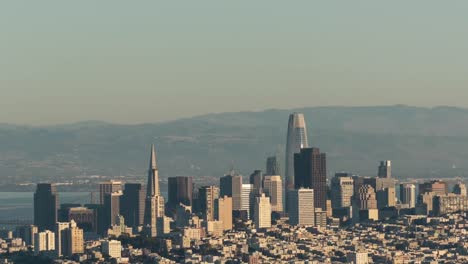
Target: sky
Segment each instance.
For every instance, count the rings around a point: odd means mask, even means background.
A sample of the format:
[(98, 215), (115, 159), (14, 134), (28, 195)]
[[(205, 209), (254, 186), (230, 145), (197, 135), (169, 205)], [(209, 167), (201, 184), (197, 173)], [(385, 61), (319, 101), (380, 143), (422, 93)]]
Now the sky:
[(468, 107), (468, 1), (195, 1), (28, 1), (3, 1), (0, 5), (0, 123), (43, 125), (95, 120), (122, 123), (157, 122), (215, 112), (252, 111), (274, 108), (284, 109), (309, 106), (344, 105), (384, 105), (403, 104), (428, 107), (442, 105)]

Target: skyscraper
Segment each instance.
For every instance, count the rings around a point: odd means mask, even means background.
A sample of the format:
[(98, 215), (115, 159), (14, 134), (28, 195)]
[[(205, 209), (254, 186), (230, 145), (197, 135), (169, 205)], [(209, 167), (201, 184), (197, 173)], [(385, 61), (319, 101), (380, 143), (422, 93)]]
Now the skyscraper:
[(255, 196), (259, 196), (263, 191), (263, 174), (261, 170), (255, 170), (250, 176), (249, 181), (253, 186), (253, 192)]
[(120, 200), (122, 195), (122, 191), (119, 191), (108, 194), (107, 193), (104, 197), (104, 203), (103, 207), (104, 217), (104, 226), (103, 231), (107, 231), (107, 229), (116, 224), (116, 217), (121, 214), (120, 213)]
[(278, 160), (277, 156), (270, 156), (272, 157), (268, 157), (266, 163), (266, 175), (281, 175), (279, 160)]
[(232, 216), (232, 198), (227, 196), (226, 196), (218, 198), (215, 202), (215, 216), (216, 220), (221, 221), (222, 221), (223, 224), (224, 230), (231, 230), (233, 225)]
[(157, 233), (157, 217), (164, 217), (164, 199), (160, 193), (159, 183), (158, 168), (156, 162), (156, 155), (154, 146), (153, 144), (151, 148), (150, 161), (148, 175), (146, 198), (145, 204), (144, 223), (146, 230), (147, 235), (151, 237), (156, 237)]
[(336, 173), (334, 178), (332, 178), (331, 183), (331, 194), (332, 208), (335, 209), (343, 208), (351, 206), (351, 200), (354, 193), (354, 181), (351, 175), (347, 173)]
[(404, 184), (400, 184), (400, 200), (402, 204), (407, 204), (409, 208), (415, 208), (416, 206), (416, 187), (414, 184), (406, 183), (402, 183)]
[(306, 148), (309, 146), (307, 137), (307, 133), (306, 124), (302, 113), (294, 113), (289, 116), (287, 136), (286, 150), (285, 175), (285, 181), (286, 191), (293, 190), (295, 187), (294, 154), (299, 153), (302, 148)]
[(352, 210), (353, 210), (352, 216), (354, 224), (362, 220), (378, 220), (378, 214), (376, 194), (375, 189), (371, 185), (365, 184), (360, 186), (356, 193), (354, 194)]
[(251, 184), (242, 184), (241, 187), (241, 204), (240, 211), (242, 211), (246, 213), (247, 214), (247, 218), (249, 219), (253, 216), (250, 214), (250, 208), (253, 201), (254, 196), (253, 195), (253, 185)]
[(381, 161), (378, 170), (378, 177), (381, 178), (391, 178), (391, 161), (389, 160), (384, 160), (386, 161)]
[(271, 211), (270, 198), (266, 196), (263, 192), (260, 196), (255, 198), (254, 220), (256, 228), (270, 228), (271, 226)]
[(175, 177), (169, 177), (168, 180), (168, 198), (169, 196), (168, 205), (170, 208), (174, 208), (181, 203), (188, 206), (192, 206), (193, 192), (193, 182), (192, 177), (180, 176)]
[(39, 231), (50, 230), (54, 230), (55, 224), (57, 221), (57, 213), (59, 201), (58, 200), (58, 196), (55, 184), (41, 183), (37, 185), (36, 191), (34, 194), (34, 224), (38, 227)]
[(36, 233), (34, 235), (34, 251), (36, 255), (40, 254), (40, 253), (45, 251), (47, 252), (51, 252), (55, 250), (55, 236), (53, 232), (48, 230), (45, 230), (47, 231)]
[(271, 208), (272, 212), (283, 212), (283, 188), (281, 176), (277, 175), (272, 175), (268, 176), (265, 176), (263, 186), (264, 184), (264, 191), (266, 195), (266, 196), (270, 197)]
[(199, 189), (199, 198), (201, 213), (202, 211), (205, 221), (211, 221), (215, 220), (215, 200), (219, 198), (219, 188), (216, 186), (204, 186), (200, 188)]
[(116, 181), (110, 180), (112, 181), (103, 182), (99, 183), (100, 203), (100, 204), (104, 204), (104, 196), (111, 193), (121, 191), (122, 189), (122, 182), (120, 181)]
[(315, 226), (315, 218), (314, 195), (314, 190), (301, 188), (294, 190), (290, 190), (288, 196), (290, 197), (289, 202), (289, 206), (290, 210), (289, 213), (289, 217), (290, 225), (309, 226)]
[(432, 181), (427, 182), (420, 184), (419, 185), (419, 194), (423, 194), (429, 192), (433, 192), (438, 195), (444, 195), (448, 193), (448, 183), (440, 180), (434, 180)]
[(230, 174), (220, 178), (220, 197), (229, 196), (227, 197), (232, 197), (232, 201), (233, 211), (237, 211), (241, 210), (241, 203), (242, 181), (242, 175), (237, 175), (233, 173), (235, 172), (231, 172)]
[(304, 188), (309, 188), (314, 190), (314, 198), (315, 208), (320, 208), (324, 211), (326, 211), (327, 190), (326, 179), (326, 154), (320, 152), (320, 149), (316, 148), (303, 148), (300, 152), (294, 155), (295, 183), (295, 189)]
[(127, 225), (135, 228), (144, 224), (145, 200), (146, 195), (146, 191), (143, 186), (139, 183), (126, 183), (121, 199), (120, 206), (120, 213), (124, 218)]

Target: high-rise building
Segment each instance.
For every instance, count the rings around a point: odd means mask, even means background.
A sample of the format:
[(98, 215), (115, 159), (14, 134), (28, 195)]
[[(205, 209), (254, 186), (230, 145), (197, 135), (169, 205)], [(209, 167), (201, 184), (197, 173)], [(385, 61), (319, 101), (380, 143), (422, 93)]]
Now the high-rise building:
[(314, 190), (314, 203), (315, 208), (322, 208), (323, 211), (326, 211), (327, 190), (326, 177), (326, 154), (320, 152), (319, 148), (304, 148), (299, 151), (301, 152), (294, 155), (295, 185), (295, 189), (304, 188), (309, 188)]
[(111, 258), (121, 258), (121, 253), (122, 249), (121, 242), (117, 240), (106, 240), (102, 242), (102, 252), (105, 256), (109, 256)]
[(307, 130), (305, 121), (303, 113), (294, 113), (289, 116), (288, 125), (287, 137), (286, 150), (285, 157), (286, 155), (285, 170), (285, 188), (286, 192), (295, 189), (295, 180), (294, 157), (294, 153), (299, 153), (302, 148), (306, 148), (309, 146), (307, 136)]
[(69, 207), (62, 204), (61, 205), (59, 216), (59, 222), (69, 222), (72, 220), (76, 222), (78, 227), (82, 228), (86, 232), (96, 232), (97, 230), (96, 214), (95, 210), (86, 207), (78, 206), (73, 206)]
[(55, 250), (55, 236), (53, 232), (49, 230), (45, 230), (47, 231), (36, 233), (34, 235), (34, 251), (36, 255), (37, 255), (42, 252), (51, 252)]
[(255, 170), (250, 176), (249, 181), (250, 179), (249, 183), (252, 184), (253, 188), (253, 193), (255, 196), (259, 196), (262, 192), (263, 194), (263, 178), (264, 178), (263, 174), (261, 170)]
[(427, 182), (420, 184), (419, 185), (419, 194), (423, 194), (427, 192), (433, 192), (438, 195), (444, 195), (448, 193), (448, 185), (446, 182), (439, 180), (435, 180)]
[(106, 230), (112, 226), (116, 224), (117, 219), (116, 221), (118, 215), (120, 215), (120, 200), (122, 195), (122, 191), (119, 191), (108, 194), (107, 193), (104, 197), (104, 203), (103, 207), (104, 217), (104, 230)]
[(70, 222), (57, 222), (55, 229), (55, 247), (57, 256), (72, 256), (73, 254), (84, 253), (84, 234), (83, 229), (78, 227), (75, 221), (71, 220)]
[(378, 169), (378, 177), (381, 178), (391, 178), (391, 161), (389, 160), (384, 160), (386, 161), (381, 161), (379, 166)]
[(468, 196), (450, 193), (445, 195), (436, 195), (433, 200), (433, 211), (436, 216), (442, 215), (450, 213), (461, 212), (468, 211)]
[(104, 199), (105, 195), (112, 193), (117, 192), (122, 190), (122, 182), (120, 181), (116, 181), (110, 180), (112, 181), (103, 182), (99, 183), (99, 184), (100, 204), (104, 204)]
[(242, 184), (241, 187), (241, 207), (239, 211), (242, 211), (246, 213), (247, 214), (247, 218), (249, 219), (253, 216), (250, 213), (251, 203), (252, 205), (254, 197), (253, 192), (253, 185), (251, 184)]
[(260, 228), (270, 228), (271, 226), (271, 212), (270, 198), (266, 196), (263, 192), (260, 196), (255, 198), (254, 221), (256, 228), (262, 229)]
[(242, 180), (242, 176), (236, 174), (232, 171), (230, 174), (220, 178), (220, 197), (229, 196), (227, 197), (232, 197), (233, 209), (234, 211), (238, 211), (241, 210), (241, 198)]
[(64, 250), (63, 255), (68, 256), (72, 256), (75, 254), (79, 254), (84, 253), (84, 236), (83, 229), (77, 227), (76, 223), (72, 220), (68, 229), (66, 229), (64, 233), (65, 235), (61, 238), (65, 240), (63, 244), (61, 244), (65, 246), (63, 248)]
[(170, 208), (174, 208), (181, 203), (188, 206), (193, 206), (192, 198), (193, 200), (193, 182), (192, 177), (179, 176), (177, 177), (169, 177), (168, 180), (168, 198), (169, 196), (168, 205)]
[(406, 183), (402, 183), (404, 184), (400, 184), (400, 200), (402, 204), (404, 204), (408, 205), (409, 208), (415, 208), (416, 206), (416, 187), (414, 184)]
[(455, 194), (464, 195), (462, 196), (467, 196), (467, 189), (465, 184), (461, 182), (458, 182), (458, 183), (454, 185), (453, 189), (453, 193)]
[(224, 230), (231, 230), (233, 225), (232, 216), (232, 197), (225, 196), (219, 198), (215, 200), (215, 219), (222, 222)]
[(27, 225), (25, 226), (20, 226), (16, 228), (16, 237), (18, 237), (22, 239), (28, 247), (29, 246), (33, 246), (34, 248), (34, 235), (39, 232), (37, 226), (33, 225)]
[(151, 237), (157, 237), (157, 217), (164, 217), (164, 210), (165, 206), (164, 199), (160, 192), (159, 184), (159, 180), (158, 169), (156, 162), (156, 154), (155, 149), (153, 144), (151, 149), (149, 169), (148, 174), (147, 189), (145, 203), (144, 223), (146, 230), (147, 235)]
[(289, 217), (290, 225), (309, 226), (315, 226), (315, 218), (314, 195), (314, 189), (309, 189), (299, 188), (301, 189), (292, 190), (288, 192), (289, 201), (288, 199), (289, 204), (288, 206), (290, 209), (289, 213)]
[(331, 194), (332, 208), (335, 209), (350, 207), (352, 204), (352, 197), (354, 194), (354, 181), (351, 174), (345, 173), (336, 173), (334, 178), (332, 178), (331, 183)]
[(121, 196), (120, 207), (120, 213), (124, 218), (127, 226), (135, 228), (144, 224), (145, 200), (146, 195), (146, 191), (143, 186), (139, 183), (126, 183), (124, 187), (123, 195)]
[(49, 230), (53, 230), (58, 218), (57, 216), (58, 204), (59, 204), (58, 195), (55, 184), (43, 183), (39, 183), (34, 194), (34, 224), (38, 227), (39, 231)]
[(348, 253), (347, 256), (347, 263), (356, 264), (368, 264), (369, 262), (368, 258), (368, 254), (364, 252), (356, 252), (352, 253)]
[(272, 212), (283, 212), (283, 188), (281, 176), (277, 175), (268, 175), (270, 176), (265, 176), (263, 185), (266, 196), (270, 197), (271, 208)]
[(270, 156), (272, 157), (268, 157), (266, 163), (266, 175), (281, 175), (282, 173), (280, 167), (279, 161), (277, 157), (278, 156)]
[(381, 209), (387, 207), (393, 207), (396, 205), (396, 201), (395, 188), (393, 187), (389, 188), (382, 189), (376, 192), (377, 203), (378, 209)]
[(199, 189), (199, 199), (201, 211), (204, 217), (205, 221), (211, 221), (215, 220), (215, 200), (219, 198), (219, 188), (216, 186), (204, 186), (200, 188)]
[(353, 222), (358, 222), (362, 220), (378, 220), (378, 209), (375, 189), (371, 185), (363, 184), (354, 195), (352, 208), (353, 210), (352, 216), (353, 218)]

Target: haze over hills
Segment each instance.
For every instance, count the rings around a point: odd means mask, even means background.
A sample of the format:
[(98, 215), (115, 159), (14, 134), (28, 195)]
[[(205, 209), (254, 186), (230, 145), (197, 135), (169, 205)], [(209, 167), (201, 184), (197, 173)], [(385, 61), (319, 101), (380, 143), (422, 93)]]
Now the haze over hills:
[(309, 145), (319, 147), (328, 155), (328, 171), (330, 177), (337, 171), (348, 171), (363, 175), (376, 175), (378, 160), (392, 159), (395, 177), (442, 177), (465, 176), (464, 166), (468, 161), (468, 110), (454, 107), (421, 108), (398, 105), (394, 106), (344, 107), (316, 107), (288, 110), (268, 110), (260, 112), (246, 112), (211, 114), (161, 123), (132, 125), (113, 124), (96, 121), (83, 122), (72, 124), (36, 127), (5, 124), (0, 124), (0, 179), (39, 181), (50, 177), (65, 176), (70, 177), (83, 174), (114, 175), (145, 175), (148, 165), (149, 145), (154, 142), (157, 148), (158, 162), (162, 178), (179, 175), (207, 176), (222, 176), (231, 166), (246, 176), (256, 169), (264, 169), (266, 156), (279, 153), (284, 169), (284, 153), (288, 115), (293, 111), (304, 112), (308, 128)]

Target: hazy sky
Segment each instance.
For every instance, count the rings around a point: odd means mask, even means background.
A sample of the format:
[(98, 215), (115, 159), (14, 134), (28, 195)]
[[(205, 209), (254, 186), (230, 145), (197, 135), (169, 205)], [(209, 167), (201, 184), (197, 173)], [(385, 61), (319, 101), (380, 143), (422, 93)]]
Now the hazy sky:
[(2, 1), (0, 10), (0, 122), (38, 124), (73, 122), (83, 120), (101, 120), (125, 123), (153, 122), (215, 112), (326, 105), (366, 105), (405, 104), (422, 106), (449, 105), (468, 107), (468, 1), (196, 1), (77, 1), (15, 1)]

